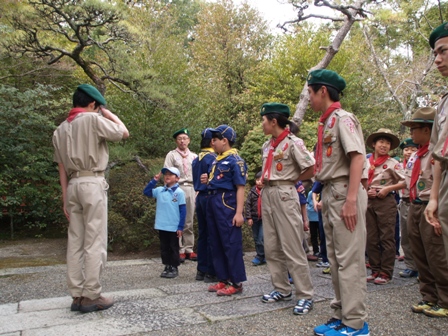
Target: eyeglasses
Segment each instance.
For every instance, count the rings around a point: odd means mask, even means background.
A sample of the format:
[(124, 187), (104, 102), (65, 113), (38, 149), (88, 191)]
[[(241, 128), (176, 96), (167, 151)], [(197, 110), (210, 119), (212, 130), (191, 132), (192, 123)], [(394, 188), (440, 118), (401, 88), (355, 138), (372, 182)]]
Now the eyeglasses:
[(424, 128), (421, 126), (417, 126), (419, 127), (412, 127), (411, 126), (410, 131), (412, 134), (413, 130), (418, 129)]
[(176, 140), (179, 141), (184, 141), (189, 140), (189, 137), (177, 137)]

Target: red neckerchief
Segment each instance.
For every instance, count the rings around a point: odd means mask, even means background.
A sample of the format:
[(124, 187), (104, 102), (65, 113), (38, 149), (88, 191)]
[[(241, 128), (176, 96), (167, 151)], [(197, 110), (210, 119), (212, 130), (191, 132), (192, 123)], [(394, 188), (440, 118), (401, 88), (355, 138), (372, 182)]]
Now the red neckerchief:
[(370, 167), (368, 173), (368, 185), (370, 186), (371, 183), (373, 179), (374, 175), (375, 168), (381, 165), (386, 162), (389, 158), (390, 157), (389, 155), (379, 156), (376, 161), (374, 158), (374, 154), (372, 154), (369, 159), (370, 165)]
[(286, 137), (290, 132), (289, 128), (285, 128), (283, 132), (275, 139), (271, 138), (270, 142), (270, 146), (268, 156), (263, 174), (263, 178), (266, 180), (269, 180), (272, 166), (273, 159), (274, 155), (273, 156), (274, 151), (281, 141), (285, 139)]
[(421, 170), (421, 157), (423, 157), (429, 150), (429, 141), (427, 144), (423, 146), (418, 149), (415, 155), (415, 160), (414, 165), (412, 171), (410, 183), (410, 200), (413, 201), (417, 198), (417, 190), (416, 186)]
[(341, 106), (340, 102), (333, 102), (328, 108), (322, 116), (320, 117), (318, 127), (318, 141), (316, 149), (316, 153), (315, 158), (316, 162), (314, 167), (314, 173), (320, 172), (322, 168), (323, 135), (325, 124), (326, 121), (331, 114), (331, 113), (337, 109), (341, 108)]
[(258, 219), (261, 219), (262, 215), (261, 208), (261, 189), (260, 187), (259, 189), (257, 185), (256, 188), (255, 187), (258, 197), (257, 203)]
[(445, 140), (443, 148), (441, 152), (443, 157), (444, 157), (446, 152), (447, 152), (448, 146), (448, 136)]
[(81, 108), (77, 107), (76, 108), (72, 108), (69, 112), (69, 115), (67, 119), (66, 119), (69, 123), (73, 121), (77, 115), (84, 112), (88, 112), (85, 108)]

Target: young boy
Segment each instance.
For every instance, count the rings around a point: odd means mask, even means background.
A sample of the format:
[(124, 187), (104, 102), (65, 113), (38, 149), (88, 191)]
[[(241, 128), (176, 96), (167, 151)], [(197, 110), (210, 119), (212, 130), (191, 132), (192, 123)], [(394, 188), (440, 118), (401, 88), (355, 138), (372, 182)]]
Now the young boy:
[(397, 148), (400, 142), (398, 138), (388, 129), (380, 128), (378, 131), (373, 133), (367, 138), (366, 145), (374, 149), (374, 153), (367, 160), (367, 164), (369, 168), (368, 175), (368, 206), (366, 215), (367, 221), (367, 252), (372, 272), (367, 278), (367, 282), (375, 283), (377, 285), (383, 285), (389, 283), (392, 279), (396, 253), (395, 234), (395, 229), (397, 210), (397, 206), (395, 198), (395, 192), (406, 187), (403, 170), (398, 161), (388, 155), (389, 151)]
[[(405, 270), (399, 272), (400, 277), (408, 278), (418, 276), (418, 272), (412, 256), (412, 251), (409, 242), (407, 228), (407, 224), (408, 212), (410, 204), (409, 193), (409, 188), (407, 187), (400, 190), (401, 196), (399, 207), (399, 217), (401, 236), (401, 246), (405, 255), (398, 258), (399, 261), (404, 261), (405, 265)], [(417, 151), (418, 144), (417, 146), (410, 137), (401, 142), (399, 147), (403, 152), (403, 167), (406, 168), (409, 159), (412, 154)]]
[(207, 202), (208, 196), (207, 185), (201, 183), (200, 178), (203, 173), (208, 173), (217, 155), (211, 147), (212, 135), (209, 128), (205, 128), (201, 134), (201, 150), (198, 156), (193, 160), (192, 164), (193, 182), (194, 188), (197, 194), (196, 199), (196, 214), (198, 225), (197, 258), (197, 269), (196, 280), (203, 281), (207, 283), (216, 282), (216, 277), (212, 257), (212, 253), (209, 241), (209, 233), (208, 224), (206, 219), (207, 209)]
[(246, 276), (243, 258), (242, 243), (242, 232), (241, 227), (244, 222), (243, 214), (244, 208), (244, 187), (246, 183), (247, 168), (245, 162), (238, 154), (237, 150), (232, 148), (236, 140), (236, 133), (229, 125), (221, 125), (214, 129), (209, 129), (212, 133), (213, 148), (218, 155), (209, 173), (201, 175), (201, 183), (208, 183), (209, 197), (207, 203), (207, 221), (209, 229), (211, 247), (213, 251), (213, 262), (219, 283), (209, 286), (208, 292), (216, 292), (218, 296), (228, 296), (243, 292), (242, 282), (246, 280)]
[[(155, 175), (153, 179), (148, 183), (143, 192), (148, 197), (153, 197), (157, 200), (155, 224), (155, 229), (159, 231), (161, 253), (162, 263), (166, 266), (160, 276), (166, 278), (174, 278), (178, 276), (178, 266), (180, 265), (179, 246), (179, 239), (182, 235), (186, 216), (186, 206), (185, 193), (179, 186), (178, 182), (180, 177), (180, 173), (178, 169), (174, 167), (163, 168), (159, 174)], [(164, 174), (164, 186), (155, 188), (161, 174)]]
[(418, 151), (412, 155), (407, 164), (405, 172), (407, 185), (409, 189), (411, 203), (408, 216), (407, 225), (409, 240), (413, 255), (419, 274), (419, 288), (423, 300), (411, 306), (411, 310), (415, 313), (422, 313), (431, 317), (448, 317), (448, 271), (441, 230), (433, 227), (427, 222), (424, 216), (424, 211), (427, 205), (433, 184), (432, 168), (434, 161), (429, 145), (435, 112), (435, 108), (425, 107), (415, 111), (411, 120), (401, 123), (410, 128), (412, 140), (419, 145)]
[(333, 317), (324, 324), (317, 326), (314, 330), (315, 334), (328, 336), (347, 335), (369, 335), (369, 327), (365, 321), (367, 317), (365, 299), (366, 294), (365, 269), (365, 240), (366, 234), (365, 217), (367, 202), (367, 196), (361, 181), (365, 165), (365, 149), (362, 130), (359, 121), (353, 114), (343, 110), (339, 101), (342, 92), (346, 85), (345, 80), (334, 71), (319, 69), (311, 72), (307, 77), (308, 91), (310, 98), (310, 105), (314, 112), (322, 112), (319, 122), (318, 135), (318, 143), (316, 147), (315, 179), (324, 185), (322, 192), (322, 213), (326, 238), (327, 250), (335, 296), (330, 306), (334, 309)]
[(252, 187), (247, 197), (246, 202), (245, 213), (248, 224), (252, 229), (253, 235), (256, 251), (256, 255), (252, 261), (253, 266), (258, 266), (266, 263), (264, 251), (263, 231), (261, 213), (261, 191), (264, 185), (262, 177), (262, 172), (260, 171), (255, 175), (255, 179), (256, 185)]

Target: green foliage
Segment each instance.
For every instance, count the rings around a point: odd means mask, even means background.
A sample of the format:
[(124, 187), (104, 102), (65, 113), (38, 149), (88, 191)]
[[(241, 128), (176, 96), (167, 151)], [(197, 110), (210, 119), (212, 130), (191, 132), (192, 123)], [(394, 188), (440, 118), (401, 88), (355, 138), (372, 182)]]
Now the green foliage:
[(241, 157), (245, 160), (248, 168), (248, 181), (254, 181), (255, 176), (257, 172), (261, 170), (262, 166), (262, 159), (261, 150), (262, 146), (270, 137), (265, 136), (262, 129), (261, 124), (259, 124), (249, 131), (244, 140), (243, 144), (239, 153)]
[(0, 85), (0, 94), (0, 144), (0, 206), (3, 211), (0, 216), (14, 219), (15, 224), (20, 224), (15, 230), (21, 230), (25, 227), (36, 227), (44, 228), (51, 224), (63, 223), (60, 198), (59, 175), (53, 163), (53, 149), (51, 141), (51, 137), (55, 127), (53, 120), (66, 101), (62, 100), (53, 100), (53, 93), (59, 89), (49, 86), (43, 86), (37, 85), (35, 89), (22, 92), (14, 88)]
[(143, 195), (143, 190), (146, 185), (154, 175), (163, 165), (163, 159), (155, 159), (150, 161), (143, 161), (143, 163), (152, 173), (148, 173), (134, 161), (129, 161), (123, 165), (116, 166), (110, 171), (109, 178), (110, 189), (109, 190), (109, 218), (108, 225), (109, 243), (111, 247), (129, 251), (143, 250), (149, 246), (155, 241), (159, 241), (157, 232), (154, 228), (155, 212), (155, 199), (150, 199)]

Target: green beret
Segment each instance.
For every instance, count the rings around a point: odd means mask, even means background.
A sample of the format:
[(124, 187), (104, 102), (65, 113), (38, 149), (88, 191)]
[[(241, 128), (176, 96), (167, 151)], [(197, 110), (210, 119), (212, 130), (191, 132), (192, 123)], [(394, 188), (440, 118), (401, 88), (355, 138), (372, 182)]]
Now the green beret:
[(260, 112), (261, 117), (262, 116), (268, 114), (276, 113), (281, 114), (287, 117), (287, 119), (290, 115), (290, 111), (289, 106), (284, 104), (278, 103), (266, 103), (262, 105)]
[(106, 101), (102, 94), (98, 91), (98, 89), (91, 85), (87, 84), (82, 84), (77, 87), (77, 90), (79, 90), (83, 92), (93, 99), (101, 105), (106, 105)]
[(330, 70), (324, 69), (318, 69), (320, 70), (315, 70), (309, 73), (307, 80), (308, 85), (320, 85), (329, 86), (335, 89), (339, 92), (341, 92), (346, 88), (346, 83), (344, 79), (335, 72)]
[(434, 29), (430, 35), (429, 39), (429, 43), (432, 49), (434, 49), (435, 43), (438, 39), (448, 36), (448, 22), (446, 22)]
[(182, 134), (186, 134), (189, 138), (190, 136), (190, 134), (187, 128), (183, 128), (179, 130), (177, 130), (177, 131), (173, 133), (173, 138), (176, 139), (178, 135)]
[(407, 138), (402, 141), (399, 146), (402, 151), (405, 148), (410, 147), (414, 147), (418, 148), (419, 145), (414, 143), (412, 139), (411, 138)]

